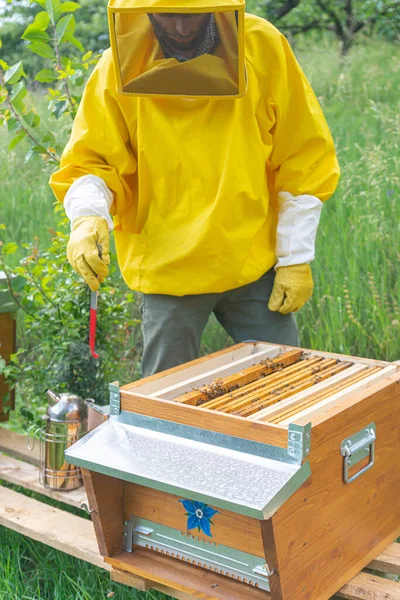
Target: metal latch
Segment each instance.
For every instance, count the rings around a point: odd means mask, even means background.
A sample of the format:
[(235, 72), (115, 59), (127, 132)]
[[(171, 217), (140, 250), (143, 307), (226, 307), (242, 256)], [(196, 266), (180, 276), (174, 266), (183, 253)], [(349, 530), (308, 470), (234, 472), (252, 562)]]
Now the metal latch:
[[(361, 475), (367, 471), (373, 466), (375, 458), (376, 423), (372, 423), (352, 436), (344, 439), (341, 445), (341, 454), (344, 458), (343, 478), (345, 483), (351, 483)], [(365, 456), (369, 456), (369, 460), (368, 464), (355, 474), (349, 478), (349, 468), (355, 465), (367, 457)]]

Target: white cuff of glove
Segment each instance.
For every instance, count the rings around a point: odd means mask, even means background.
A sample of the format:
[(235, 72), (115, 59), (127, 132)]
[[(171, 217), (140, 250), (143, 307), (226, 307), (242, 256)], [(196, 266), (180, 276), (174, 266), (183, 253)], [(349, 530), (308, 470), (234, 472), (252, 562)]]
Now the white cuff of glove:
[(281, 192), (278, 196), (279, 208), (276, 249), (277, 262), (274, 269), (282, 267), (310, 263), (315, 258), (315, 241), (323, 203), (316, 197), (309, 195), (294, 196), (287, 192)]
[(88, 216), (97, 216), (105, 218), (108, 224), (110, 232), (113, 228), (113, 223), (110, 215), (109, 210), (113, 201), (113, 195), (112, 193), (101, 178), (93, 175), (86, 175), (77, 179), (70, 187), (65, 197), (64, 206), (67, 216), (71, 222), (71, 227), (76, 218)]

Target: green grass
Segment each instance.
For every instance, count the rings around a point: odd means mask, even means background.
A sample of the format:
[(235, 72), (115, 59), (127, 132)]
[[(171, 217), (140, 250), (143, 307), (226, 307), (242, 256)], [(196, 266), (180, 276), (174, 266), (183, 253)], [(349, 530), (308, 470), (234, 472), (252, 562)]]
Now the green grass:
[[(313, 265), (315, 280), (315, 295), (298, 316), (303, 346), (379, 359), (400, 360), (400, 199), (400, 47), (372, 41), (363, 47), (356, 47), (345, 61), (339, 59), (337, 50), (327, 40), (308, 48), (308, 41), (300, 43), (295, 51), (321, 102), (335, 138), (342, 170), (342, 179), (337, 193), (324, 207), (317, 243), (317, 258)], [(0, 528), (0, 598), (6, 600), (88, 599), (93, 600), (105, 598), (109, 590), (117, 591), (116, 598), (155, 598), (155, 594), (141, 595), (110, 583), (104, 572)], [(47, 229), (58, 222), (52, 212), (52, 196), (47, 184), (48, 174), (39, 162), (24, 164), (22, 145), (14, 155), (7, 152), (6, 136), (3, 132), (0, 139), (1, 219), (7, 224), (6, 241), (26, 242), (38, 235), (43, 246), (51, 239)], [(212, 318), (203, 337), (202, 352), (210, 352), (227, 345), (227, 337)]]

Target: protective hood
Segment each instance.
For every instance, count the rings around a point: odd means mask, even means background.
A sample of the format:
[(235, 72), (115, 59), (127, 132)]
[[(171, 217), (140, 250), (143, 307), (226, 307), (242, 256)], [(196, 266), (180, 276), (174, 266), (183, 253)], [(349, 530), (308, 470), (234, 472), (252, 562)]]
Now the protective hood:
[(185, 0), (109, 0), (108, 9), (111, 44), (117, 79), (118, 91), (126, 94), (146, 96), (212, 97), (239, 97), (245, 93), (246, 85), (244, 54), (244, 0), (223, 0), (219, 2), (208, 0), (191, 0), (190, 4)]

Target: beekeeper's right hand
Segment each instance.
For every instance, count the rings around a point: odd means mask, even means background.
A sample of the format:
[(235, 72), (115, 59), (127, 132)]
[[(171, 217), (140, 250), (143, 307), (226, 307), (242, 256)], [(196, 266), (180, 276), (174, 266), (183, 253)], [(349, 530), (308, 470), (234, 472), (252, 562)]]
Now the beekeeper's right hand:
[[(109, 253), (109, 227), (106, 219), (98, 216), (84, 216), (78, 218), (73, 221), (70, 237), (67, 247), (67, 257), (72, 266), (85, 280), (92, 291), (97, 291), (99, 287), (99, 283), (103, 282), (108, 273), (108, 266), (110, 262)], [(101, 247), (101, 259), (99, 253), (99, 247)]]

